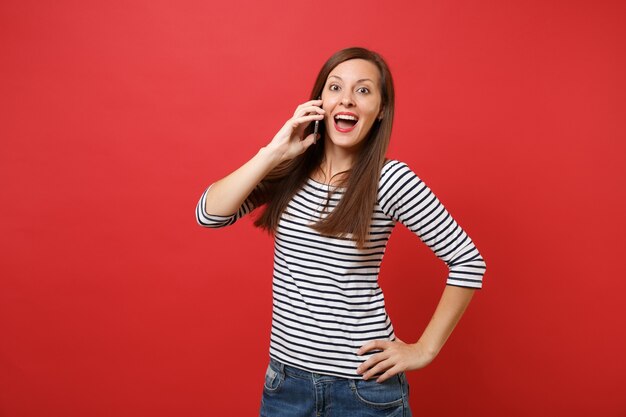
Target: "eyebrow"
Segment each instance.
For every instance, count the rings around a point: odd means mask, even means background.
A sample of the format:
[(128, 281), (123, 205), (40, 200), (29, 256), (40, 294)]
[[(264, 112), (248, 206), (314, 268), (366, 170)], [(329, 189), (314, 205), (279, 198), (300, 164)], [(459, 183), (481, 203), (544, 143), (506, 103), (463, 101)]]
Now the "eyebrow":
[[(364, 81), (368, 81), (374, 83), (373, 80), (366, 78), (362, 79), (357, 80), (357, 83), (364, 82)], [(334, 77), (338, 79), (343, 81), (341, 77), (334, 75), (329, 75), (329, 77), (327, 78)]]

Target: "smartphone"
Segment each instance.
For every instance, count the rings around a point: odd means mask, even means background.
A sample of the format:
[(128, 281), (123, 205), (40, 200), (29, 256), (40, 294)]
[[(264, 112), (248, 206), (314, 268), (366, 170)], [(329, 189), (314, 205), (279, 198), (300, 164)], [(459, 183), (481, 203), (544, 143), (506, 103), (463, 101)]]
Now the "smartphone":
[[(316, 138), (318, 134), (319, 130), (319, 120), (316, 120), (314, 124), (314, 137)], [(321, 96), (317, 98), (319, 99), (317, 100), (321, 100)]]

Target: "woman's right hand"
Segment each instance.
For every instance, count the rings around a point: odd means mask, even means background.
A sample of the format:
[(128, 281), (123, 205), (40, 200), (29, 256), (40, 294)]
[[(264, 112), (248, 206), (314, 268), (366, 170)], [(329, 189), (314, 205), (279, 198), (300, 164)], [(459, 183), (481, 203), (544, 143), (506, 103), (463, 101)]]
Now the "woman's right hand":
[(309, 124), (316, 120), (322, 121), (324, 117), (325, 111), (321, 108), (322, 100), (311, 100), (299, 105), (293, 115), (277, 133), (267, 147), (278, 154), (281, 161), (289, 160), (303, 153), (310, 146), (315, 143), (316, 139), (313, 133), (304, 138), (304, 131)]
[(292, 118), (287, 121), (268, 145), (260, 149), (255, 156), (243, 165), (225, 177), (213, 183), (207, 191), (205, 198), (205, 211), (212, 215), (229, 216), (238, 211), (243, 203), (255, 188), (280, 162), (292, 159), (301, 154), (316, 141), (312, 133), (303, 139), (305, 128), (313, 121), (323, 119), (325, 112), (321, 107), (322, 100), (311, 100), (298, 106)]

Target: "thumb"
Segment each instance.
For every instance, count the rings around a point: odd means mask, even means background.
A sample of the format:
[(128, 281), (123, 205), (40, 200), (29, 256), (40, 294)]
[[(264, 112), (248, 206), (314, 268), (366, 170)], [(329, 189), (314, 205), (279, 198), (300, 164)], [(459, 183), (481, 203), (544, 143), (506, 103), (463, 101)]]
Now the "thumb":
[(306, 149), (313, 144), (315, 144), (317, 139), (320, 137), (318, 133), (317, 138), (315, 134), (311, 133), (301, 142), (304, 148)]

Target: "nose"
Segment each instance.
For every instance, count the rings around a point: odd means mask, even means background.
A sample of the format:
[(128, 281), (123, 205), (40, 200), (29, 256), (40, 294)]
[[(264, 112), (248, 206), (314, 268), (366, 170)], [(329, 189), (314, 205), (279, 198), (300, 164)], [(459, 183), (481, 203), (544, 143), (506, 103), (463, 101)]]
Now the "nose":
[(342, 104), (347, 107), (353, 106), (354, 105), (354, 101), (352, 96), (352, 92), (347, 90), (344, 90), (344, 92), (341, 98), (341, 104)]

